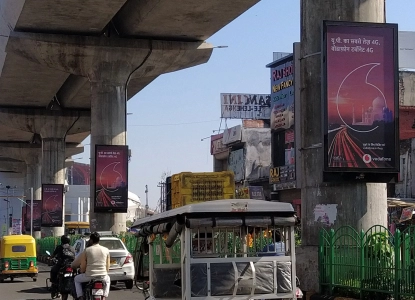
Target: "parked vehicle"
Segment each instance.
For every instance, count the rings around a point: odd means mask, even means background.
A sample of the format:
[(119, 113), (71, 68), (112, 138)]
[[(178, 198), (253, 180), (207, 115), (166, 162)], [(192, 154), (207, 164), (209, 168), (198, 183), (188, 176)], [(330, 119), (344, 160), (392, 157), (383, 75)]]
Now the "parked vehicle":
[(29, 235), (10, 235), (8, 236), (3, 236), (0, 241), (0, 282), (4, 282), (5, 279), (10, 278), (11, 281), (18, 277), (30, 277), (35, 281), (37, 280), (38, 272), (36, 256), (36, 250), (35, 239)]
[[(117, 282), (124, 282), (127, 289), (132, 289), (134, 284), (134, 280), (135, 270), (132, 256), (123, 242), (119, 238), (112, 236), (112, 232), (100, 232), (101, 237), (100, 240), (100, 245), (109, 249), (110, 257), (110, 269), (108, 273), (110, 277), (111, 283), (114, 284)], [(76, 252), (76, 256), (83, 252), (85, 250), (87, 241), (89, 240), (89, 236), (85, 236), (78, 240), (74, 242), (74, 247)]]

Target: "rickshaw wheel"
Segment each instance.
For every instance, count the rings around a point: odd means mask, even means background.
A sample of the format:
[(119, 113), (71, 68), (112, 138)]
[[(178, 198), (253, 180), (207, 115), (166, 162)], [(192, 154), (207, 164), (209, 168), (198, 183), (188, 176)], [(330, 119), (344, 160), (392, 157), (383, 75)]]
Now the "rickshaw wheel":
[(14, 277), (10, 277), (10, 281), (13, 282), (14, 281)]
[(4, 283), (4, 278), (2, 277), (0, 277), (0, 283)]
[(37, 278), (32, 278), (35, 283), (37, 280)]

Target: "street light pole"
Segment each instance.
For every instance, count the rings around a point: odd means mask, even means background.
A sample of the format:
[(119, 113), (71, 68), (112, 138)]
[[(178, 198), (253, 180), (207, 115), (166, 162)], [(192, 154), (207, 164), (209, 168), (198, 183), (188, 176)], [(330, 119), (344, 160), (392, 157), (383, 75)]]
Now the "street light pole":
[(146, 198), (145, 213), (145, 217), (149, 216), (148, 215), (148, 207), (149, 209), (148, 202), (148, 187), (146, 184), (145, 188)]
[(30, 209), (31, 213), (30, 216), (31, 214), (30, 227), (30, 235), (33, 236), (33, 187), (30, 188), (31, 200)]
[(6, 189), (7, 201), (6, 199), (7, 204), (6, 209), (7, 207), (7, 235), (9, 234), (10, 228), (10, 224), (9, 207), (9, 203), (10, 205), (8, 197), (10, 186), (8, 185), (7, 184)]

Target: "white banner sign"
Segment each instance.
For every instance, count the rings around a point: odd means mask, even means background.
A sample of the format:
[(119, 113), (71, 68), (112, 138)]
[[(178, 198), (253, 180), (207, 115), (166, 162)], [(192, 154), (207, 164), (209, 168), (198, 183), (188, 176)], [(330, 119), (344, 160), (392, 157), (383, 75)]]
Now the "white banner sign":
[(271, 114), (271, 100), (270, 95), (266, 94), (249, 94), (227, 93), (223, 93), (220, 95), (221, 99), (221, 118), (244, 119), (269, 119)]
[(415, 69), (415, 32), (405, 31), (401, 31), (398, 33), (399, 55), (399, 68), (404, 69)]

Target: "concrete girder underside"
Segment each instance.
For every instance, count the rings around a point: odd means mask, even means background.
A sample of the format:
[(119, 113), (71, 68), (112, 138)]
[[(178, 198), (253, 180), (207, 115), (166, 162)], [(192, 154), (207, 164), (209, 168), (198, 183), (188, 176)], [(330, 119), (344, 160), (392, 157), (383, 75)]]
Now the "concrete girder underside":
[(64, 110), (27, 109), (13, 108), (0, 108), (0, 123), (23, 131), (39, 134), (42, 138), (47, 137), (60, 137), (64, 138), (70, 134), (77, 134), (90, 131), (90, 113), (86, 111)]
[(148, 39), (130, 39), (80, 36), (58, 35), (12, 32), (5, 51), (17, 54), (31, 61), (71, 74), (88, 77), (94, 74), (100, 66), (101, 62), (117, 60), (123, 60), (121, 67), (131, 67), (132, 71), (139, 66), (132, 77), (148, 77), (153, 78), (158, 75), (198, 65), (208, 61), (214, 48), (206, 42), (184, 42), (164, 41)]
[(8, 158), (0, 158), (0, 172), (6, 172), (21, 173), (25, 173), (26, 171), (26, 163), (22, 161), (10, 159)]
[(224, 27), (261, 0), (234, 0), (230, 1), (216, 0), (182, 0), (178, 1), (166, 0), (147, 0), (145, 1), (128, 1), (120, 10), (113, 20), (117, 31), (123, 36), (146, 37), (169, 39), (194, 41), (199, 40), (205, 40)]
[[(37, 152), (40, 156), (42, 151), (42, 146), (38, 144), (21, 143), (5, 142), (0, 142), (0, 157), (10, 158), (21, 161), (26, 161), (31, 158), (29, 157)], [(66, 146), (65, 155), (67, 158), (84, 152), (84, 148), (82, 145), (76, 144), (71, 144), (67, 143)]]

